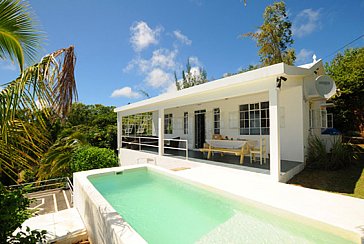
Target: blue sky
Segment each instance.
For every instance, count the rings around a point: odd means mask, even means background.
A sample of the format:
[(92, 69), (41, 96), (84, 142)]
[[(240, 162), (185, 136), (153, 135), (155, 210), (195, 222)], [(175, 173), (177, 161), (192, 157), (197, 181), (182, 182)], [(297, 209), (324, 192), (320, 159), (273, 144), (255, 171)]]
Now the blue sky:
[[(247, 0), (247, 7), (239, 0), (221, 1), (213, 0), (125, 0), (121, 1), (71, 0), (33, 0), (29, 2), (48, 37), (40, 54), (39, 58), (47, 53), (74, 44), (77, 57), (76, 73), (79, 101), (88, 104), (99, 104), (119, 106), (146, 98), (139, 90), (143, 90), (154, 96), (174, 89), (174, 70), (179, 76), (185, 66), (187, 58), (190, 57), (192, 66), (201, 66), (205, 68), (209, 79), (218, 79), (228, 72), (232, 73), (251, 64), (257, 64), (259, 59), (255, 42), (247, 38), (241, 39), (238, 35), (255, 30), (262, 22), (262, 15), (265, 7), (274, 2), (266, 0)], [(290, 20), (293, 22), (294, 46), (297, 56), (296, 65), (312, 62), (312, 55), (316, 54), (318, 58), (323, 58), (349, 42), (364, 33), (364, 0), (345, 1), (335, 0), (315, 0), (295, 1), (291, 0), (286, 2)], [(16, 66), (8, 62), (0, 60), (0, 84), (13, 80), (19, 74)], [(364, 46), (364, 38), (349, 46), (355, 47)], [(330, 56), (323, 61), (330, 61), (334, 56)]]

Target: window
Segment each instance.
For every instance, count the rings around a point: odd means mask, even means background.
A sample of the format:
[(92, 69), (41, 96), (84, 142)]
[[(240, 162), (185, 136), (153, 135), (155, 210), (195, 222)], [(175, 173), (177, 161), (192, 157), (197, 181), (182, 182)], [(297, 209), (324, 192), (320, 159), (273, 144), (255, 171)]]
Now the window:
[(329, 127), (327, 125), (327, 111), (325, 110), (321, 110), (321, 128), (325, 128)]
[(333, 128), (334, 127), (333, 122), (333, 113), (328, 113), (327, 116), (327, 127), (329, 128)]
[(184, 127), (184, 134), (188, 134), (188, 112), (184, 112), (184, 122), (183, 127), (184, 125), (183, 129)]
[(152, 113), (148, 112), (146, 113), (136, 114), (123, 117), (122, 118), (123, 135), (152, 135), (153, 131), (152, 130)]
[(172, 134), (173, 132), (173, 128), (172, 123), (173, 115), (171, 114), (165, 114), (164, 119), (164, 133), (167, 134)]
[(269, 135), (269, 102), (259, 102), (261, 103), (246, 104), (240, 105), (240, 135)]
[(214, 118), (213, 122), (214, 120), (214, 134), (220, 134), (220, 109), (218, 108), (214, 108), (216, 109), (213, 109)]

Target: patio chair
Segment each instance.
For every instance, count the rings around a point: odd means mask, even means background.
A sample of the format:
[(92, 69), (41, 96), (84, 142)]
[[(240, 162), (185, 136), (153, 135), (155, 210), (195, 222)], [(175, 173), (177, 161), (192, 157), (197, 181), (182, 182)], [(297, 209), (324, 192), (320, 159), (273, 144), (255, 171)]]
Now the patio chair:
[(267, 153), (267, 142), (265, 137), (261, 137), (259, 143), (259, 147), (257, 148), (251, 148), (250, 151), (250, 162), (253, 163), (256, 159), (256, 155), (259, 154), (260, 160), (260, 164), (264, 163), (264, 164), (266, 163)]

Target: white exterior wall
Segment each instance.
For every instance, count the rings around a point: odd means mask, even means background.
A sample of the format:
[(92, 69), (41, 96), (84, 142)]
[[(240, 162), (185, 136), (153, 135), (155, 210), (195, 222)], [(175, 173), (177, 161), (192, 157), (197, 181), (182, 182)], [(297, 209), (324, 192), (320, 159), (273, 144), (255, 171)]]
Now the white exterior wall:
[[(205, 103), (179, 107), (165, 110), (165, 114), (173, 113), (173, 134), (165, 134), (165, 138), (179, 137), (188, 140), (190, 149), (194, 149), (194, 112), (197, 110), (206, 110), (206, 139), (212, 138), (213, 132), (213, 108), (220, 108), (220, 134), (235, 139), (240, 138), (259, 139), (259, 135), (240, 135), (240, 122), (239, 105), (268, 101), (268, 92), (256, 94), (232, 98)], [(308, 112), (309, 108), (307, 103), (303, 100), (303, 93), (302, 86), (298, 84), (303, 80), (290, 78), (290, 86), (282, 86), (281, 92), (279, 90), (280, 117), (281, 153), (281, 159), (291, 161), (304, 162), (305, 154), (305, 147), (307, 140), (309, 123)], [(184, 112), (188, 112), (188, 134), (184, 134), (183, 127), (183, 118)], [(153, 124), (157, 124), (157, 110), (153, 114)], [(268, 140), (267, 149), (269, 154), (269, 136), (267, 136)], [(236, 118), (232, 121), (230, 118)]]
[(289, 87), (281, 90), (279, 99), (280, 105), (280, 122), (281, 158), (285, 160), (293, 161), (304, 162), (304, 121), (308, 120), (303, 113), (303, 109), (302, 86), (295, 86), (293, 87)]
[[(213, 134), (213, 108), (220, 108), (220, 134), (234, 139), (241, 138), (258, 139), (259, 135), (240, 135), (240, 124), (239, 105), (268, 101), (268, 93), (260, 93), (253, 95), (245, 96), (215, 101), (198, 105), (193, 105), (170, 109), (165, 109), (165, 114), (173, 113), (173, 134), (165, 134), (165, 138), (181, 137), (181, 139), (187, 139), (189, 143), (189, 148), (194, 148), (194, 118), (196, 110), (206, 110), (206, 115), (205, 119), (206, 127), (206, 139), (211, 139)], [(188, 112), (188, 134), (185, 136), (183, 129), (183, 118), (184, 112)], [(237, 119), (230, 123), (229, 118), (233, 118), (234, 117)]]
[[(221, 119), (220, 126), (220, 134), (234, 139), (241, 138), (258, 139), (260, 135), (240, 135), (240, 122), (239, 105), (268, 101), (268, 93), (260, 93), (258, 94), (221, 100), (199, 105), (194, 105), (165, 110), (165, 114), (173, 113), (173, 134), (165, 134), (165, 138), (180, 137), (189, 141), (189, 148), (194, 148), (194, 111), (206, 109), (206, 139), (212, 138), (213, 132), (213, 108), (220, 108), (220, 115)], [(308, 113), (304, 112), (306, 106), (302, 98), (302, 86), (295, 86), (282, 89), (279, 95), (280, 102), (281, 140), (281, 159), (293, 161), (304, 162), (305, 139), (304, 132), (304, 125), (308, 123)], [(183, 116), (184, 112), (188, 112), (189, 117), (188, 122), (188, 135), (183, 134)], [(228, 121), (233, 117), (238, 119), (232, 122)], [(267, 148), (269, 154), (269, 136)]]

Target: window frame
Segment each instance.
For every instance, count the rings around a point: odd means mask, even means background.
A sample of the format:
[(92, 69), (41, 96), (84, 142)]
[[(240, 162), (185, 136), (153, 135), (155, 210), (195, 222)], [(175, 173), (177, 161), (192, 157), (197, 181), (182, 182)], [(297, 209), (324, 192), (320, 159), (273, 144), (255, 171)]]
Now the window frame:
[(167, 114), (165, 114), (164, 117), (164, 134), (173, 134), (173, 114), (171, 113)]
[(185, 135), (188, 134), (188, 112), (184, 112), (183, 121), (184, 124), (183, 125), (184, 133)]
[(270, 126), (269, 105), (269, 101), (262, 101), (264, 102), (259, 102), (239, 105), (239, 135), (268, 135), (270, 134), (269, 130)]
[(213, 111), (213, 130), (214, 134), (220, 134), (221, 130), (221, 113), (220, 108), (214, 108)]

